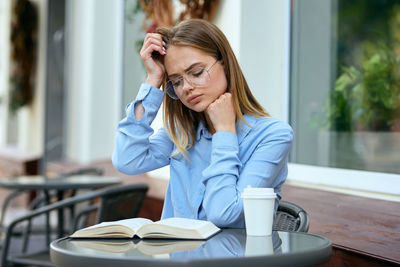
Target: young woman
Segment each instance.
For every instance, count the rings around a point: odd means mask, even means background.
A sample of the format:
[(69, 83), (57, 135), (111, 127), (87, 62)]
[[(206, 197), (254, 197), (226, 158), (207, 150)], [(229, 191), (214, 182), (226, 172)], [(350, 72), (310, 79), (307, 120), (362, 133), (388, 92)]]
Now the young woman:
[[(164, 28), (158, 29), (156, 33), (146, 35), (140, 54), (148, 75), (135, 100), (126, 109), (126, 117), (119, 123), (112, 163), (120, 171), (127, 174), (135, 174), (144, 173), (170, 164), (170, 177), (161, 218), (180, 217), (208, 220), (221, 227), (244, 227), (243, 203), (240, 195), (245, 187), (273, 187), (278, 196), (275, 209), (279, 203), (281, 187), (287, 177), (287, 161), (293, 137), (292, 129), (288, 124), (270, 117), (252, 95), (233, 52), (225, 36), (215, 25), (203, 20), (194, 19), (185, 21), (170, 29)], [(150, 125), (163, 102), (164, 127), (154, 134)]]

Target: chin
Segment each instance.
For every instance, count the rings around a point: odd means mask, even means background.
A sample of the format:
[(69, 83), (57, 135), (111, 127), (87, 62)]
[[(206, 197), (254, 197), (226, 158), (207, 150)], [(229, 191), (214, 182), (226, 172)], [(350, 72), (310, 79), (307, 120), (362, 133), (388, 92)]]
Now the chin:
[(194, 104), (190, 104), (190, 105), (186, 103), (184, 103), (185, 106), (190, 109), (196, 112), (201, 113), (199, 112), (204, 112), (207, 108), (209, 104), (202, 102), (201, 102)]

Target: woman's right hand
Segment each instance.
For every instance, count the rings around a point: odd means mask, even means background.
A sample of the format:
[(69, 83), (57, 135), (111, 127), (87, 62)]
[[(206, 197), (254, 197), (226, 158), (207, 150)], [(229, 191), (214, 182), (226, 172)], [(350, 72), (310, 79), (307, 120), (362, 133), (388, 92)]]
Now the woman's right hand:
[(143, 45), (140, 52), (140, 55), (146, 69), (147, 75), (146, 83), (147, 83), (157, 88), (160, 88), (164, 75), (165, 69), (162, 63), (158, 57), (154, 55), (154, 51), (155, 52), (162, 56), (166, 54), (165, 45), (160, 34), (154, 33), (148, 33), (145, 37)]

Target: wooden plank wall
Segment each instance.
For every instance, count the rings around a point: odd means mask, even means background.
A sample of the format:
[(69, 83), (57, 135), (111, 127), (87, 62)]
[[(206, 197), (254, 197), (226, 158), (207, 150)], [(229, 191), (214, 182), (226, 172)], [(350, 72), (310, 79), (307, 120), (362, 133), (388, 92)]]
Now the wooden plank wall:
[[(319, 234), (328, 238), (332, 241), (334, 249), (332, 258), (328, 266), (393, 266), (393, 264), (400, 264), (400, 203), (354, 196), (324, 191), (285, 185), (282, 191), (283, 199), (296, 203), (306, 210), (310, 217), (310, 226), (309, 233)], [(371, 265), (364, 265), (367, 263)]]

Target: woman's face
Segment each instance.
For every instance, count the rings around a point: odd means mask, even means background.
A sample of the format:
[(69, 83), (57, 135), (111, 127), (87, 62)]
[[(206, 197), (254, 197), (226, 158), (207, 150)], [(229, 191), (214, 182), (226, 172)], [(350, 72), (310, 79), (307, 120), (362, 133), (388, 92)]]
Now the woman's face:
[[(202, 112), (206, 110), (209, 105), (213, 102), (221, 95), (227, 91), (227, 82), (223, 66), (213, 57), (198, 49), (187, 46), (169, 46), (164, 59), (164, 65), (169, 79), (175, 81), (180, 81), (179, 85), (175, 82), (175, 88), (180, 87), (180, 90), (175, 90), (176, 95), (185, 106), (197, 112)], [(192, 84), (187, 81), (196, 80), (197, 75), (206, 75), (207, 79), (200, 79), (199, 86), (198, 86), (192, 82)], [(201, 70), (203, 70), (204, 74), (201, 74)]]

